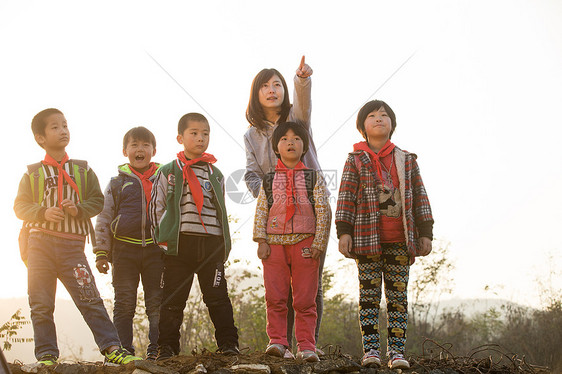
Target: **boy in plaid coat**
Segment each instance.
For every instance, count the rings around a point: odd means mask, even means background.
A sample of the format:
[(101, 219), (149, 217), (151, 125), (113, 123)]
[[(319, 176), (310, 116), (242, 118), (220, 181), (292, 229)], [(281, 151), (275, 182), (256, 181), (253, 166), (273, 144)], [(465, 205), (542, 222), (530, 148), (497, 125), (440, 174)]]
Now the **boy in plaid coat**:
[(409, 268), (417, 256), (425, 256), (431, 252), (433, 221), (431, 209), (416, 160), (416, 155), (399, 149), (389, 140), (396, 127), (396, 115), (386, 103), (377, 100), (366, 103), (358, 113), (357, 128), (366, 141), (354, 144), (354, 152), (349, 154), (345, 164), (339, 191), (336, 214), (336, 225), (340, 251), (344, 256), (356, 259), (360, 285), (359, 314), (364, 352), (362, 366), (375, 367), (381, 366), (378, 321), (383, 278), (388, 316), (388, 367), (393, 368), (409, 368), (409, 363), (404, 357), (407, 321), (407, 288)]

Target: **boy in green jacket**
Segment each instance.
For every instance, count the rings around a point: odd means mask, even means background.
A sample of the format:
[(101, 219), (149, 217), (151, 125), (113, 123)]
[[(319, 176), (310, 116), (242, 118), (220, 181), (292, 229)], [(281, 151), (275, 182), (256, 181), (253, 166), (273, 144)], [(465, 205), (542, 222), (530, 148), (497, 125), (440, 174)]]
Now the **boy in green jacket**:
[(198, 278), (203, 297), (216, 331), (215, 335), (220, 352), (231, 355), (239, 353), (237, 329), (234, 324), (232, 304), (229, 299), (224, 271), (224, 264), (230, 251), (231, 243), (224, 197), (224, 177), (218, 169), (212, 165), (216, 160), (212, 155), (205, 152), (209, 144), (210, 127), (206, 117), (197, 113), (188, 113), (181, 118), (178, 125), (178, 143), (183, 145), (184, 150), (178, 153), (177, 159), (163, 166), (159, 172), (153, 188), (151, 201), (149, 207), (155, 240), (164, 249), (163, 301), (160, 312), (159, 333), (159, 351), (157, 360), (162, 360), (179, 354), (180, 329), (183, 319), (183, 313), (190, 291), (194, 273), (198, 273)]

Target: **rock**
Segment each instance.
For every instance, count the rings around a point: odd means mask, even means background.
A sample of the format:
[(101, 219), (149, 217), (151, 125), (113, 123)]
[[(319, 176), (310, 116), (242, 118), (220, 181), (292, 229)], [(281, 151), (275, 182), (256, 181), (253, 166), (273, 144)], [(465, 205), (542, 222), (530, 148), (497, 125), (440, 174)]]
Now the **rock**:
[(133, 374), (152, 374), (148, 371), (144, 371), (146, 370), (136, 368), (132, 373)]
[(92, 374), (97, 371), (97, 367), (94, 365), (74, 364), (64, 363), (56, 365), (54, 371), (59, 374)]
[(312, 367), (307, 365), (299, 365), (294, 364), (290, 365), (283, 365), (278, 368), (278, 370), (275, 370), (275, 373), (286, 374), (311, 374), (312, 372)]
[(230, 367), (231, 370), (235, 372), (245, 373), (264, 374), (271, 374), (271, 370), (269, 366), (260, 364), (238, 364), (240, 365), (235, 365)]
[(200, 363), (198, 363), (194, 369), (189, 372), (189, 374), (203, 374), (207, 373), (207, 371), (204, 365)]
[(355, 362), (344, 357), (340, 357), (332, 360), (324, 360), (319, 362), (314, 365), (314, 372), (321, 374), (328, 374), (333, 371), (340, 373), (346, 373), (360, 370), (361, 366)]
[(153, 374), (179, 374), (179, 373), (173, 370), (160, 366), (153, 362), (145, 360), (136, 360), (138, 361), (134, 361), (134, 364), (135, 368), (143, 370), (149, 372)]

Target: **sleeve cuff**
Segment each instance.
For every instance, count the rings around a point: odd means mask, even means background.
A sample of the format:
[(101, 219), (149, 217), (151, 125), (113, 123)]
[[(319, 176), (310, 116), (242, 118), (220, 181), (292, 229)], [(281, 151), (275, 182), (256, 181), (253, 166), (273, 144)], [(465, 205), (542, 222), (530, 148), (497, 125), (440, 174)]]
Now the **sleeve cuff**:
[(420, 223), (418, 226), (418, 236), (421, 237), (426, 237), (432, 240), (433, 240), (433, 221), (427, 221)]
[(338, 240), (342, 235), (347, 234), (353, 236), (353, 226), (347, 222), (339, 221), (337, 222), (336, 223), (336, 228)]

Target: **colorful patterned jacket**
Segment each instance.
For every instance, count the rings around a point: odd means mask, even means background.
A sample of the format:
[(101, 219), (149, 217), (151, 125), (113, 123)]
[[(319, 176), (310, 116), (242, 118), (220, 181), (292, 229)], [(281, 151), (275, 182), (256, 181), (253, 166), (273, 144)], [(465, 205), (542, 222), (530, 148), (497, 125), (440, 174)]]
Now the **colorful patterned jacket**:
[[(345, 234), (351, 235), (353, 240), (352, 255), (372, 255), (381, 253), (380, 234), (380, 219), (379, 204), (375, 184), (375, 178), (376, 172), (369, 156), (364, 150), (350, 153), (345, 164), (340, 185), (336, 214), (336, 226), (338, 238)], [(402, 212), (407, 247), (410, 254), (410, 263), (413, 263), (417, 252), (417, 240), (421, 235), (432, 239), (433, 218), (430, 205), (414, 154), (403, 151), (396, 147), (393, 154), (399, 178), (400, 191), (403, 203)]]

